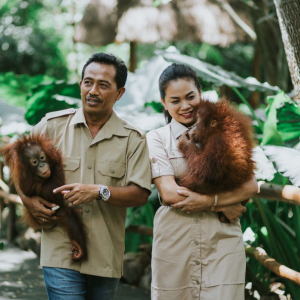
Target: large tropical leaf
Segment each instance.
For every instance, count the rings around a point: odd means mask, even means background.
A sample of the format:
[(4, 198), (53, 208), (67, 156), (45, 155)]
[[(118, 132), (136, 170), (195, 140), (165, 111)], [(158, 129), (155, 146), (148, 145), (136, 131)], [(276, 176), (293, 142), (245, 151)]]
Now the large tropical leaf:
[(270, 161), (274, 162), (276, 170), (280, 173), (286, 177), (296, 186), (300, 187), (300, 151), (295, 149), (284, 147), (278, 146), (274, 146), (268, 145), (270, 146), (264, 146), (263, 149), (264, 152)]
[(30, 76), (28, 75), (17, 75), (12, 72), (6, 73), (0, 73), (0, 97), (5, 100), (5, 102), (11, 105), (22, 107), (26, 107), (26, 98), (31, 91), (31, 89), (42, 83), (53, 81), (53, 78), (45, 75)]
[(277, 172), (272, 163), (269, 161), (264, 152), (259, 146), (258, 146), (253, 149), (253, 159), (255, 162), (255, 167), (256, 167), (254, 171), (256, 179), (259, 180), (265, 180), (269, 181), (273, 180), (274, 176)]
[(280, 88), (272, 86), (267, 83), (262, 83), (258, 82), (256, 78), (250, 77), (245, 79), (239, 76), (232, 72), (227, 71), (218, 66), (215, 66), (192, 57), (184, 55), (177, 53), (162, 53), (164, 59), (169, 62), (173, 62), (182, 63), (190, 66), (197, 72), (198, 76), (205, 80), (205, 81), (212, 82), (215, 84), (220, 86), (225, 84), (232, 87), (241, 88), (245, 88), (252, 91), (259, 91), (263, 92), (267, 91), (272, 92), (278, 92)]
[(80, 106), (81, 102), (78, 98), (80, 94), (80, 89), (78, 83), (68, 83), (64, 81), (54, 82), (44, 85), (40, 85), (32, 90), (32, 94), (27, 100), (27, 111), (25, 115), (25, 118), (29, 124), (33, 125), (39, 122), (44, 115), (49, 112), (70, 108), (76, 108)]
[(300, 134), (300, 108), (296, 102), (291, 99), (282, 91), (275, 96), (268, 97), (268, 106), (266, 110), (267, 119), (264, 125), (264, 134), (262, 142), (262, 145), (270, 145), (270, 144), (279, 146), (288, 145), (294, 146), (299, 140)]

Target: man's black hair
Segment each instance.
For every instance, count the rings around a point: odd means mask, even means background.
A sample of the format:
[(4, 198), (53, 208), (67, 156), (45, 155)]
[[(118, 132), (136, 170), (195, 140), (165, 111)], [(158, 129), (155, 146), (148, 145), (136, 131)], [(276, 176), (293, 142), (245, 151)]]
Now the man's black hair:
[[(165, 69), (162, 73), (159, 78), (159, 85), (160, 95), (163, 100), (165, 97), (165, 93), (167, 86), (170, 82), (171, 81), (181, 79), (193, 80), (197, 89), (201, 91), (201, 85), (198, 78), (196, 73), (192, 68), (188, 66), (183, 64), (173, 63)], [(168, 111), (164, 110), (164, 114), (166, 119), (167, 124), (168, 122), (169, 124), (172, 118), (169, 113)]]
[(103, 64), (109, 65), (113, 65), (114, 66), (116, 70), (115, 81), (118, 89), (125, 86), (126, 81), (127, 77), (127, 68), (125, 64), (122, 60), (118, 58), (114, 55), (100, 52), (101, 53), (96, 53), (90, 57), (83, 67), (82, 72), (82, 76), (81, 80), (83, 80), (86, 67), (93, 62)]

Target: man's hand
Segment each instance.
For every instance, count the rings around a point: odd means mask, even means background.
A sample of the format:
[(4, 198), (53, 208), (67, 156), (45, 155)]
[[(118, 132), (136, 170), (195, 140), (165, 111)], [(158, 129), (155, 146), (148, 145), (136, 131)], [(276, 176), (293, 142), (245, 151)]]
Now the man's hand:
[(55, 210), (51, 210), (51, 208), (56, 206), (56, 204), (54, 204), (50, 203), (43, 199), (35, 196), (31, 198), (27, 197), (23, 197), (21, 198), (24, 204), (24, 205), (27, 209), (42, 226), (46, 228), (50, 228), (54, 226), (56, 223), (57, 219), (56, 215), (55, 217), (56, 212)]
[(64, 185), (62, 186), (57, 188), (52, 192), (56, 194), (61, 192), (64, 196), (64, 199), (68, 200), (68, 202), (73, 204), (74, 205), (79, 205), (79, 204), (91, 202), (93, 199), (97, 199), (99, 196), (99, 185), (91, 184), (85, 184), (76, 183), (72, 184)]
[(185, 188), (186, 189), (177, 190), (177, 193), (182, 196), (186, 197), (186, 199), (180, 202), (170, 205), (174, 208), (180, 208), (182, 212), (192, 213), (201, 211), (205, 210), (210, 207), (214, 204), (214, 201), (213, 197), (211, 197), (193, 192)]
[(224, 206), (220, 206), (215, 210), (218, 211), (223, 212), (223, 213), (229, 220), (232, 223), (236, 222), (238, 218), (242, 216), (243, 213), (247, 211), (247, 208), (240, 203), (235, 203), (237, 204), (233, 204)]

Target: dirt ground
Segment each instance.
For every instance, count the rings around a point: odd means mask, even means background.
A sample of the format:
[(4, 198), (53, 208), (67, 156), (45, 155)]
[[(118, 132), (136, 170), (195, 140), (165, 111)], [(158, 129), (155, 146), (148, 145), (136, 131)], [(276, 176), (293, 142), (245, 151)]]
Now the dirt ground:
[[(47, 300), (47, 298), (42, 271), (39, 265), (39, 258), (32, 252), (23, 251), (13, 245), (3, 241), (5, 243), (4, 250), (0, 252), (0, 300), (7, 300), (11, 299), (22, 300)], [(144, 289), (138, 288), (121, 283), (120, 283), (115, 300), (150, 300), (150, 293)]]

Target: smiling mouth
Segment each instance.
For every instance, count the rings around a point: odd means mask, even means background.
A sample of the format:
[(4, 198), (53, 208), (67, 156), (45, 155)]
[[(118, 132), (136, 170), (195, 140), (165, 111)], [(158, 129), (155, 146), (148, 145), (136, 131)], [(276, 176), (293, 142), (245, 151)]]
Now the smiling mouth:
[(181, 114), (182, 117), (187, 118), (191, 117), (193, 112), (194, 111), (189, 111), (189, 112)]

